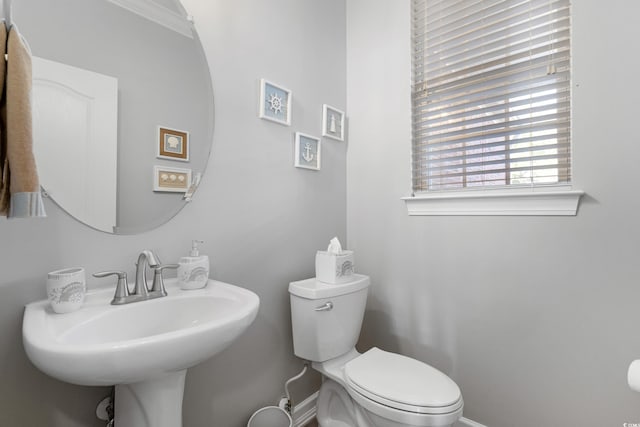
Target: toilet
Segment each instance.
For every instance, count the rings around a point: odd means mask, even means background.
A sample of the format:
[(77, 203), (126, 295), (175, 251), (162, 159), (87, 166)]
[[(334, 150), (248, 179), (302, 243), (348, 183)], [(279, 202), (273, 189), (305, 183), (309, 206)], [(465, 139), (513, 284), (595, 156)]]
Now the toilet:
[(320, 427), (451, 427), (462, 416), (463, 400), (458, 386), (446, 375), (425, 363), (405, 356), (384, 351), (375, 347), (362, 354), (355, 349), (363, 319), (370, 280), (368, 276), (355, 274), (350, 282), (338, 284), (329, 284), (318, 281), (314, 278), (290, 283), (289, 287), (292, 321), (294, 349), (296, 356), (311, 361), (313, 368), (322, 374), (324, 380), (317, 399), (317, 418)]

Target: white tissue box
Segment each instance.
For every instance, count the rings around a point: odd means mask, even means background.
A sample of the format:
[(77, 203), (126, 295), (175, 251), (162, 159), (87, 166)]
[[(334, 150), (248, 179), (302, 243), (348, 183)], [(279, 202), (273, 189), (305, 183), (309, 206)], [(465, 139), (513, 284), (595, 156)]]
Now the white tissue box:
[(354, 255), (353, 251), (343, 251), (339, 254), (331, 253), (324, 251), (318, 251), (316, 255), (315, 266), (317, 280), (326, 283), (333, 284), (337, 284), (349, 282), (352, 278), (351, 276), (354, 274)]

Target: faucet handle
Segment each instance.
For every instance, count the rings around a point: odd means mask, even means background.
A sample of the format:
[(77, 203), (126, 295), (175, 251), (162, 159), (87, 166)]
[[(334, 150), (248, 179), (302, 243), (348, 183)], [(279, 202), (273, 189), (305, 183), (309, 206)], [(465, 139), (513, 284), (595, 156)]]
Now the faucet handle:
[(163, 265), (159, 265), (154, 268), (154, 276), (151, 291), (149, 292), (159, 292), (162, 296), (166, 296), (167, 294), (164, 284), (162, 272), (166, 269), (177, 269), (179, 264), (165, 264)]
[(102, 278), (114, 275), (118, 276), (118, 281), (116, 287), (116, 289), (113, 300), (111, 302), (112, 305), (121, 304), (128, 295), (129, 297), (129, 290), (127, 280), (127, 276), (126, 272), (120, 271), (104, 271), (102, 272), (94, 273), (93, 276), (97, 278)]

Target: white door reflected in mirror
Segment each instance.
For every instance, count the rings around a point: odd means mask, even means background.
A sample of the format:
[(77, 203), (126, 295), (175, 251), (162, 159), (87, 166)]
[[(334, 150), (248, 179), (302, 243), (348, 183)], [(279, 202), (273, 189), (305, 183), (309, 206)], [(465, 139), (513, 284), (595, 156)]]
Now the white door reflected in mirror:
[(45, 190), (54, 195), (55, 201), (74, 217), (102, 231), (112, 233), (116, 224), (117, 174), (117, 134), (118, 82), (115, 78), (57, 62), (33, 57), (33, 117), (34, 149), (41, 181)]

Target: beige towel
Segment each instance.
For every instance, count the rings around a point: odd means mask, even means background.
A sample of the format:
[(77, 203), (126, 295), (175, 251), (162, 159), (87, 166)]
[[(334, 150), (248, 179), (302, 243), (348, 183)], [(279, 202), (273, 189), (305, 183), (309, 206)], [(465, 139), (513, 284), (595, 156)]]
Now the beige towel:
[(6, 135), (6, 155), (3, 168), (3, 186), (9, 185), (10, 196), (9, 209), (1, 211), (10, 217), (34, 217), (45, 216), (32, 146), (32, 118), (31, 95), (32, 78), (31, 57), (30, 52), (14, 24), (9, 31), (7, 43), (7, 64), (5, 86), (5, 95), (2, 110), (4, 121), (4, 135)]
[(4, 124), (6, 120), (4, 105), (5, 101), (4, 96), (6, 69), (6, 62), (4, 59), (6, 53), (7, 35), (7, 31), (4, 21), (0, 25), (0, 97), (2, 105), (2, 119), (0, 125), (0, 215), (6, 216), (9, 209), (10, 194), (9, 185), (9, 171), (7, 153), (6, 128)]

